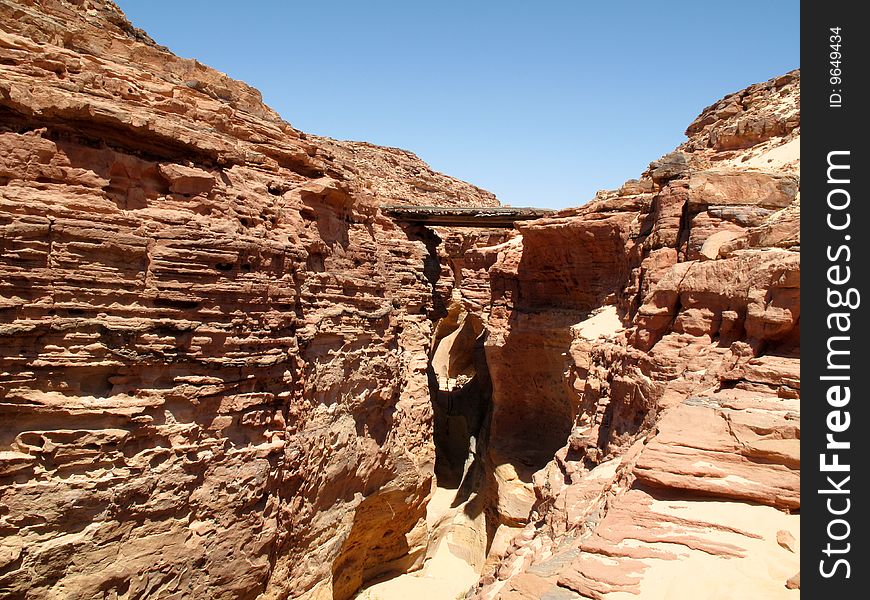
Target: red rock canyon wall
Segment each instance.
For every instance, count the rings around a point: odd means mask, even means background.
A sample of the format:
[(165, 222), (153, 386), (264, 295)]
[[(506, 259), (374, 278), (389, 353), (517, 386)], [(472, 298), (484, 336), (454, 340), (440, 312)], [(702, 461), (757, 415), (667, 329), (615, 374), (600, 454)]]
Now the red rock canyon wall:
[(493, 295), (487, 320), (487, 352), (493, 384), (489, 458), (495, 477), (493, 518), (501, 525), (526, 525), (491, 561), (473, 597), (490, 599), (575, 598), (668, 597), (779, 598), (799, 593), (797, 538), (800, 501), (799, 324), (800, 320), (799, 191), (799, 73), (794, 72), (727, 97), (705, 110), (686, 132), (690, 139), (676, 151), (653, 163), (641, 179), (600, 195), (588, 205), (518, 227), (522, 237), (500, 252), (490, 271)]
[(495, 206), (493, 194), (433, 171), (410, 152), (303, 134), (266, 107), (255, 89), (191, 60), (178, 58), (131, 25), (111, 1), (0, 1), (0, 595), (24, 598), (349, 598), (368, 580), (417, 568), (427, 553), (426, 507), (435, 476), (473, 482), (489, 554), (481, 581), (468, 595), (483, 598), (665, 598), (671, 586), (733, 591), (740, 597), (785, 597), (796, 584), (799, 493), (799, 72), (750, 87), (709, 106), (687, 129), (688, 141), (618, 190), (602, 192), (589, 204), (507, 230), (432, 228), (398, 224), (378, 211), (381, 204)]
[(0, 358), (1, 590), (10, 597), (216, 597), (233, 598), (313, 596), (347, 598), (369, 577), (413, 564), (425, 548), (424, 503), (430, 491), (434, 459), (427, 374), (434, 292), (423, 266), (435, 251), (379, 214), (380, 203), (495, 205), (490, 193), (432, 171), (409, 152), (310, 137), (294, 129), (261, 102), (259, 92), (193, 61), (177, 58), (131, 26), (111, 2), (3, 2), (0, 6)]

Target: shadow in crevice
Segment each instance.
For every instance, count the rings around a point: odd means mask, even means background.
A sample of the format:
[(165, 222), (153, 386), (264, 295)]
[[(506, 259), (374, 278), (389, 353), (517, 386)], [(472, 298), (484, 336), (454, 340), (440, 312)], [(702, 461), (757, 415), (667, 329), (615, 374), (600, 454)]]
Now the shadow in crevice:
[(435, 475), (440, 487), (458, 490), (451, 506), (455, 507), (465, 502), (478, 490), (482, 476), (486, 426), (490, 412), (492, 386), (484, 348), (485, 334), (477, 316), (463, 315), (456, 329), (436, 340), (428, 371), (434, 419)]
[(439, 247), (442, 241), (438, 234), (430, 228), (418, 225), (402, 225), (409, 240), (422, 242), (426, 248), (427, 254), (424, 260), (423, 271), (424, 276), (431, 286), (432, 292), (432, 306), (429, 312), (428, 316), (433, 322), (446, 317), (448, 313), (448, 304), (449, 298), (444, 297), (438, 287), (441, 277), (442, 267), (438, 252)]
[[(407, 490), (378, 491), (366, 497), (355, 509), (353, 524), (341, 547), (332, 567), (332, 597), (337, 600), (345, 600), (352, 597), (366, 583), (391, 578), (399, 574), (407, 572), (418, 559), (423, 550), (409, 547), (405, 532), (410, 531), (416, 522), (425, 516), (425, 507), (422, 503), (406, 506)], [(394, 507), (405, 506), (406, 510), (395, 511)], [(372, 527), (373, 523), (384, 523), (383, 527)], [(391, 515), (392, 519), (384, 521), (385, 514)]]

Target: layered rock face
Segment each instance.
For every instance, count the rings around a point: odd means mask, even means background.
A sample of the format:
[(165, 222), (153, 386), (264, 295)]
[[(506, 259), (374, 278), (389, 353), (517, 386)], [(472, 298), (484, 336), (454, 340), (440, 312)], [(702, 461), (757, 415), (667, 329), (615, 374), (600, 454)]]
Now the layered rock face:
[(493, 384), (489, 460), (494, 477), (492, 518), (501, 526), (526, 524), (470, 595), (479, 598), (594, 598), (785, 597), (796, 592), (799, 491), (799, 319), (799, 74), (794, 72), (727, 97), (705, 110), (686, 132), (690, 139), (678, 150), (651, 164), (644, 176), (577, 209), (518, 226), (521, 236), (500, 250), (491, 270), (492, 290), (486, 351)]
[[(468, 595), (483, 598), (643, 598), (692, 597), (773, 597), (795, 594), (799, 497), (799, 74), (795, 72), (732, 95), (706, 109), (687, 131), (688, 141), (617, 191), (602, 192), (588, 205), (507, 230), (431, 228), (398, 224), (380, 212), (379, 205), (495, 206), (493, 194), (431, 170), (408, 151), (306, 135), (280, 119), (252, 88), (191, 60), (179, 59), (133, 27), (110, 1), (0, 1), (0, 596), (15, 598), (349, 598), (366, 582), (418, 568), (448, 546), (483, 578)], [(425, 518), (436, 474), (441, 486), (457, 487), (463, 531)]]
[(433, 319), (437, 311), (433, 291), (441, 271), (437, 238), (422, 230), (402, 229), (378, 212), (379, 204), (497, 205), (490, 193), (437, 173), (408, 152), (305, 136), (264, 106), (257, 91), (191, 60), (179, 59), (131, 26), (111, 2), (0, 2), (0, 446), (0, 596), (29, 598), (227, 598), (348, 597), (367, 579), (416, 564), (426, 547), (425, 505), (433, 475), (432, 413), (427, 372)]

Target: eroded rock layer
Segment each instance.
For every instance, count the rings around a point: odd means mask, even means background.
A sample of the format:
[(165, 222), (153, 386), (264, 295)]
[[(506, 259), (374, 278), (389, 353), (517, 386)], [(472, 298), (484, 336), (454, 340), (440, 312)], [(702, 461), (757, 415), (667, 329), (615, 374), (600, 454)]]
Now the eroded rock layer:
[(799, 359), (800, 284), (799, 233), (799, 73), (793, 72), (730, 96), (706, 109), (687, 131), (689, 140), (674, 152), (654, 162), (640, 180), (629, 181), (619, 190), (600, 193), (589, 205), (518, 226), (521, 236), (490, 251), (497, 256), (490, 270), (492, 297), (487, 313), (487, 357), (493, 383), (489, 459), (493, 476), (492, 518), (502, 525), (526, 525), (491, 563), (472, 597), (512, 599), (757, 597), (776, 598), (797, 595), (799, 482), (800, 394)]
[[(379, 206), (498, 206), (493, 194), (433, 171), (408, 151), (306, 135), (279, 118), (251, 87), (159, 47), (107, 0), (0, 1), (0, 596), (16, 598), (349, 598), (364, 584), (406, 570), (451, 579), (435, 556), (484, 576), (468, 595), (481, 598), (676, 598), (704, 587), (712, 598), (778, 597), (797, 594), (799, 479), (799, 74), (794, 72), (731, 95), (704, 110), (687, 131), (688, 141), (618, 190), (601, 193), (587, 205), (509, 229), (459, 229), (395, 223)], [(430, 503), (435, 473), (444, 485), (456, 486), (459, 502), (439, 495)]]
[(191, 60), (179, 59), (131, 26), (111, 2), (1, 2), (0, 6), (0, 476), (0, 595), (7, 597), (237, 598), (350, 597), (363, 582), (386, 572), (406, 570), (420, 560), (426, 547), (425, 507), (433, 476), (432, 414), (427, 373), (433, 318), (449, 298), (433, 301), (440, 274), (438, 239), (421, 228), (401, 228), (377, 211), (380, 204), (497, 206), (493, 194), (437, 173), (406, 151), (305, 136), (264, 106), (257, 91)]

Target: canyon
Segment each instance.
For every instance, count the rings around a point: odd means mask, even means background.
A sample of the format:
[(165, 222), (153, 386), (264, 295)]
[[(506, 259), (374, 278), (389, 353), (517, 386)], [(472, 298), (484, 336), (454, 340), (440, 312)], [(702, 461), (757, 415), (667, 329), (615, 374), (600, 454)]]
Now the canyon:
[(800, 595), (800, 72), (794, 71), (718, 99), (688, 126), (684, 143), (616, 190), (602, 191), (584, 205), (504, 226), (435, 225), (399, 218), (384, 207), (496, 208), (500, 202), (487, 190), (434, 171), (410, 151), (303, 134), (264, 104), (258, 90), (158, 45), (108, 0), (0, 0), (0, 596), (9, 598), (444, 599), (792, 598)]

